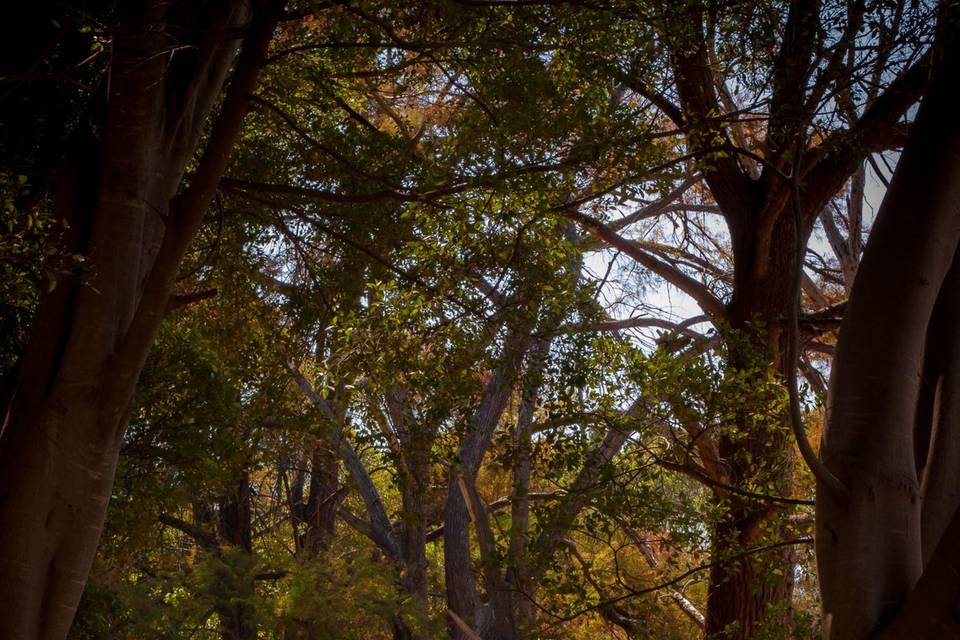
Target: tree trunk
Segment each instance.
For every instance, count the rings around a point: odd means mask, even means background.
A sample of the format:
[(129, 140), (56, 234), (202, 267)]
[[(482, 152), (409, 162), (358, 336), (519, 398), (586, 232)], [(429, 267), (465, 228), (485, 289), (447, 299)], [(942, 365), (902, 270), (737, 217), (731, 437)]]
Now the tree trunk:
[(797, 554), (791, 549), (777, 549), (727, 561), (731, 556), (756, 547), (761, 547), (781, 538), (762, 530), (771, 518), (766, 514), (749, 508), (734, 516), (728, 516), (715, 527), (711, 558), (717, 564), (712, 567), (710, 573), (705, 631), (708, 638), (751, 638), (763, 627), (785, 629), (789, 622), (793, 585), (792, 574)]
[[(22, 360), (17, 386), (5, 411), (0, 443), (0, 596), (0, 636), (17, 640), (61, 640), (68, 632), (95, 554), (136, 382), (172, 291), (178, 267), (199, 227), (238, 134), (275, 22), (259, 17), (250, 28), (229, 91), (189, 188), (176, 198), (185, 169), (192, 158), (240, 41), (228, 31), (251, 17), (244, 1), (214, 6), (171, 3), (128, 4), (114, 35), (107, 110), (101, 139), (80, 145), (61, 181), (56, 207), (74, 231), (65, 250), (86, 255), (87, 274), (62, 280), (54, 291), (43, 294)], [(194, 39), (171, 55), (170, 26), (178, 27)]]
[(922, 553), (924, 566), (928, 565), (960, 505), (960, 484), (957, 480), (960, 469), (960, 405), (960, 285), (960, 252), (958, 252), (941, 288), (929, 326), (925, 350), (921, 394), (914, 431), (914, 450), (917, 461), (917, 472), (920, 479)]
[(399, 444), (396, 454), (399, 458), (402, 517), (400, 542), (404, 573), (402, 577), (402, 587), (416, 599), (418, 607), (423, 616), (427, 616), (427, 595), (428, 585), (426, 548), (428, 517), (427, 513), (432, 463), (432, 447), (437, 431), (436, 427), (418, 418), (414, 409), (414, 396), (409, 390), (400, 385), (391, 389), (383, 398)]
[(536, 631), (536, 609), (533, 603), (536, 596), (535, 587), (529, 575), (529, 548), (530, 506), (529, 497), (532, 456), (531, 428), (543, 378), (544, 370), (550, 347), (549, 339), (542, 338), (537, 340), (532, 349), (524, 377), (514, 436), (514, 462), (512, 470), (512, 493), (508, 567), (506, 581), (511, 593), (513, 617), (516, 621), (518, 639), (532, 638)]
[[(748, 376), (744, 391), (768, 387), (771, 374), (782, 379), (787, 366), (785, 321), (791, 309), (791, 294), (796, 291), (798, 272), (797, 252), (802, 251), (810, 228), (796, 229), (796, 218), (785, 203), (769, 203), (765, 209), (731, 219), (731, 230), (735, 259), (734, 293), (728, 308), (728, 319), (734, 333), (728, 338), (729, 376)], [(790, 623), (795, 552), (786, 547), (740, 558), (743, 552), (782, 541), (785, 527), (779, 521), (783, 513), (774, 504), (721, 491), (716, 494), (723, 515), (713, 530), (711, 560), (715, 563), (710, 572), (706, 621), (707, 637), (750, 639), (764, 624), (783, 628)], [(734, 435), (721, 433), (717, 440), (724, 476), (720, 481), (744, 489), (787, 496), (792, 466), (792, 446), (785, 408), (772, 415), (764, 415), (766, 399), (754, 407), (749, 396), (742, 398)], [(780, 210), (772, 216), (769, 208), (778, 206)]]
[[(960, 64), (955, 7), (938, 41), (941, 65), (919, 110), (904, 151), (874, 224), (843, 320), (834, 361), (828, 420), (822, 447), (823, 461), (845, 486), (849, 496), (838, 496), (819, 485), (817, 496), (817, 555), (824, 613), (829, 638), (867, 639), (892, 620), (891, 637), (934, 638), (956, 636), (956, 576), (958, 541), (943, 532), (956, 531), (955, 454), (955, 417), (937, 420), (937, 411), (926, 410), (921, 380), (938, 377), (934, 391), (949, 407), (955, 402), (952, 375), (937, 375), (936, 359), (946, 358), (953, 370), (956, 326), (951, 327), (949, 345), (941, 343), (936, 324), (954, 315), (956, 276), (948, 276), (960, 238), (960, 124), (955, 113), (960, 91), (954, 79)], [(928, 484), (929, 498), (921, 494), (920, 467), (941, 478), (946, 470), (952, 481), (943, 489)], [(925, 354), (928, 345), (944, 352)], [(918, 605), (917, 592), (928, 599)]]
[(339, 479), (340, 462), (336, 454), (327, 447), (325, 443), (317, 441), (314, 446), (310, 461), (310, 478), (307, 501), (304, 506), (305, 512), (303, 516), (306, 526), (303, 536), (302, 547), (309, 557), (315, 557), (324, 550), (328, 549), (335, 533), (336, 521), (336, 514), (342, 500)]
[[(413, 597), (419, 615), (424, 622), (429, 615), (427, 561), (426, 551), (428, 516), (427, 512), (431, 473), (431, 451), (435, 430), (413, 419), (405, 431), (403, 441), (403, 469), (401, 493), (403, 512), (403, 519), (401, 539), (401, 552), (403, 560), (402, 588)], [(406, 629), (405, 638), (416, 640), (421, 637), (410, 629)]]
[[(471, 518), (458, 480), (462, 476), (472, 481), (490, 444), (493, 434), (510, 397), (516, 377), (531, 340), (524, 327), (512, 330), (505, 340), (500, 362), (484, 388), (479, 406), (471, 421), (470, 430), (460, 445), (458, 464), (451, 469), (444, 515), (444, 569), (448, 609), (476, 632), (495, 627), (494, 613), (490, 606), (479, 602), (471, 559), (469, 535)], [(449, 627), (452, 640), (470, 640), (458, 624), (451, 620)], [(503, 613), (509, 614), (509, 608)]]
[(423, 440), (424, 434), (418, 434), (413, 438), (419, 442), (412, 444), (414, 450), (405, 452), (405, 466), (407, 467), (402, 494), (403, 514), (402, 552), (405, 566), (404, 587), (409, 593), (417, 598), (425, 613), (427, 602), (427, 565), (426, 550), (427, 524), (427, 499), (429, 495), (430, 467), (430, 440)]

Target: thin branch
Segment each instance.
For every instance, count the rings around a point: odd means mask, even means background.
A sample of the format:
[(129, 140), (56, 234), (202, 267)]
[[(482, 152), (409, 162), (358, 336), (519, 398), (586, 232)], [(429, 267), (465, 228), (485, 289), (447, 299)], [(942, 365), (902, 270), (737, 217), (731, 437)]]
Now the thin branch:
[(665, 196), (654, 202), (641, 208), (630, 214), (609, 223), (608, 226), (614, 231), (619, 231), (628, 226), (640, 220), (650, 218), (666, 212), (670, 205), (685, 194), (687, 190), (702, 180), (702, 176), (698, 173), (688, 177), (679, 185)]
[(588, 606), (564, 616), (557, 615), (531, 599), (533, 603), (537, 608), (551, 616), (556, 622), (551, 627), (570, 621), (599, 608), (627, 600), (631, 598), (662, 590), (674, 586), (687, 578), (700, 572), (731, 563), (753, 555), (788, 546), (803, 544), (812, 544), (815, 540), (811, 537), (804, 537), (779, 542), (749, 549), (720, 560), (705, 563), (686, 571), (668, 580), (647, 588), (637, 590), (631, 589), (628, 593), (604, 602)]
[(172, 295), (168, 301), (166, 312), (168, 313), (173, 311), (198, 302), (215, 297), (218, 293), (218, 288), (210, 288), (195, 292), (184, 294)]
[(602, 222), (573, 209), (563, 209), (562, 213), (582, 226), (607, 244), (623, 252), (640, 264), (673, 285), (679, 288), (696, 301), (703, 311), (715, 319), (723, 319), (726, 315), (725, 305), (705, 285), (664, 261), (660, 260), (641, 248), (634, 242), (619, 235)]
[[(797, 383), (797, 369), (799, 365), (799, 350), (800, 330), (799, 326), (800, 306), (801, 275), (803, 271), (803, 251), (798, 249), (795, 267), (797, 271), (790, 303), (788, 346), (787, 361), (785, 367), (787, 388), (789, 397), (790, 420), (799, 450), (804, 461), (814, 476), (818, 480), (845, 503), (849, 498), (849, 490), (826, 466), (812, 447), (807, 437), (804, 427)], [(801, 240), (801, 228), (803, 224), (803, 213), (800, 201), (800, 173), (796, 163), (794, 163), (791, 200), (794, 217), (795, 246), (799, 249), (802, 245)], [(802, 139), (798, 134), (796, 148), (797, 159), (801, 156)]]

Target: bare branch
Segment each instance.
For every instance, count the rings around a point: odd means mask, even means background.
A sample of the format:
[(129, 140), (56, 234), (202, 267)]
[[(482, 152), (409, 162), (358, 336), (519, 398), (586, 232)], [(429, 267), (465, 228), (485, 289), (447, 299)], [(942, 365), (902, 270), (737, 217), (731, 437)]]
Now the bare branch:
[(620, 250), (643, 266), (691, 296), (696, 301), (703, 311), (715, 319), (723, 319), (726, 314), (725, 305), (703, 284), (664, 261), (660, 260), (641, 248), (636, 243), (621, 236), (609, 228), (606, 224), (572, 209), (564, 209), (562, 213), (582, 226), (610, 246)]

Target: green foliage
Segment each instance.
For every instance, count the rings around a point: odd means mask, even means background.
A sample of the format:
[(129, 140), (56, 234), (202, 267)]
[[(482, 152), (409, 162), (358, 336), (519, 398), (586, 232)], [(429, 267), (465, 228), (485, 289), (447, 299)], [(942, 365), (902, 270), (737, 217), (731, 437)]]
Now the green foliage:
[(285, 592), (278, 603), (277, 618), (280, 630), (291, 633), (293, 638), (308, 638), (312, 640), (360, 640), (366, 638), (391, 638), (391, 624), (399, 622), (416, 633), (424, 633), (429, 637), (438, 632), (436, 625), (430, 626), (413, 604), (398, 591), (389, 574), (384, 572), (381, 563), (362, 553), (343, 557), (326, 556), (306, 565), (295, 567), (282, 586)]
[[(95, 572), (73, 633), (76, 638), (216, 638), (225, 611), (238, 612), (266, 638), (341, 639), (400, 636), (441, 637), (448, 623), (443, 582), (443, 503), (485, 393), (513, 343), (527, 345), (475, 482), (489, 513), (491, 547), (482, 561), (476, 523), (471, 538), (477, 590), (490, 600), (485, 572), (515, 580), (566, 500), (584, 499), (535, 587), (541, 636), (576, 639), (607, 636), (617, 616), (645, 622), (631, 637), (692, 638), (699, 633), (661, 583), (689, 571), (679, 589), (702, 611), (706, 598), (707, 563), (719, 541), (738, 551), (737, 533), (722, 528), (744, 512), (813, 490), (809, 476), (792, 466), (775, 328), (756, 322), (737, 331), (710, 317), (683, 324), (655, 306), (662, 279), (613, 251), (567, 214), (575, 212), (615, 226), (636, 211), (648, 213), (618, 230), (624, 242), (695, 280), (724, 303), (736, 286), (732, 233), (724, 229), (709, 191), (699, 183), (677, 211), (647, 209), (689, 177), (735, 155), (729, 148), (694, 154), (691, 149), (725, 143), (728, 127), (739, 126), (744, 150), (772, 163), (765, 130), (771, 96), (770, 78), (782, 41), (788, 6), (777, 2), (665, 5), (615, 1), (598, 5), (436, 2), (339, 4), (282, 25), (219, 197), (183, 266), (177, 292), (216, 294), (170, 314), (142, 375)], [(0, 173), (2, 372), (11, 368), (38, 298), (72, 263), (54, 248), (62, 229), (44, 207), (20, 207), (30, 188), (16, 173)], [(710, 113), (711, 123), (674, 122), (649, 94), (677, 103), (675, 57), (704, 43), (731, 96), (742, 107), (736, 116)], [(317, 451), (346, 457), (366, 472), (399, 539), (420, 524), (433, 534), (424, 549), (429, 597), (422, 603), (405, 582), (412, 569), (386, 556), (371, 530), (370, 498), (358, 495), (355, 469), (314, 464)], [(795, 619), (797, 637), (808, 637), (818, 624), (812, 561), (808, 554), (796, 566), (802, 582)], [(794, 504), (758, 526), (767, 542), (798, 535)], [(837, 130), (834, 97), (811, 103), (809, 128), (822, 138)], [(844, 23), (842, 2), (826, 2), (817, 45), (826, 52)], [(319, 549), (303, 545), (321, 507), (331, 507), (335, 524)], [(611, 331), (609, 325), (636, 314), (677, 331)], [(237, 541), (230, 513), (249, 508), (248, 544)], [(538, 377), (530, 425), (520, 426), (525, 387)], [(882, 30), (889, 9), (869, 2), (866, 29)], [(627, 436), (608, 461), (594, 456), (611, 433)], [(835, 80), (822, 55), (810, 66), (833, 92)], [(532, 495), (526, 527), (514, 506), (523, 492)], [(906, 38), (895, 45), (898, 69), (912, 52)], [(309, 382), (335, 419), (297, 387)], [(862, 106), (857, 88), (834, 91)], [(542, 372), (530, 345), (543, 346)], [(578, 479), (595, 472), (589, 487), (576, 487)], [(516, 486), (526, 464), (529, 486)]]
[(16, 175), (0, 171), (0, 378), (10, 371), (25, 343), (30, 323), (41, 293), (53, 291), (58, 281), (82, 263), (82, 257), (61, 254), (58, 245), (61, 236), (66, 230), (66, 223), (55, 218), (43, 200), (42, 194), (33, 194), (27, 175)]

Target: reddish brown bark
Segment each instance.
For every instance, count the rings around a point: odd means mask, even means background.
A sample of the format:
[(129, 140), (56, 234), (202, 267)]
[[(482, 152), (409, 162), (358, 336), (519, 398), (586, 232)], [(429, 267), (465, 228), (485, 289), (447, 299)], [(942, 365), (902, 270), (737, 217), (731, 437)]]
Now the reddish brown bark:
[[(820, 96), (827, 87), (811, 75), (819, 28), (820, 2), (803, 0), (791, 3), (772, 70), (772, 95), (759, 175), (748, 159), (732, 143), (739, 133), (727, 120), (716, 116), (724, 111), (717, 94), (717, 69), (711, 65), (706, 15), (685, 12), (684, 19), (694, 18), (693, 28), (667, 19), (668, 28), (684, 35), (670, 45), (678, 102), (675, 106), (664, 96), (650, 97), (685, 133), (689, 150), (700, 155), (706, 181), (729, 227), (734, 257), (733, 295), (723, 313), (708, 312), (741, 334), (728, 344), (731, 375), (752, 375), (760, 386), (771, 374), (784, 378), (791, 367), (786, 330), (794, 305), (800, 266), (814, 219), (863, 163), (866, 155), (902, 142), (898, 121), (926, 87), (929, 57), (923, 58), (892, 82), (849, 127), (815, 143), (809, 139), (808, 88)], [(762, 625), (783, 627), (789, 615), (793, 568), (791, 554), (776, 552), (749, 561), (723, 562), (744, 549), (780, 539), (786, 533), (778, 521), (780, 511), (762, 501), (733, 499), (718, 491), (722, 515), (714, 530), (712, 556), (715, 563), (708, 592), (707, 636), (750, 639)], [(787, 412), (758, 422), (747, 408), (738, 419), (739, 437), (730, 438), (721, 433), (717, 439), (723, 477), (712, 480), (739, 487), (764, 486), (785, 492), (790, 474), (792, 445)], [(847, 34), (838, 48), (853, 46), (861, 15), (854, 12), (848, 17)], [(758, 354), (770, 365), (756, 368)], [(699, 301), (699, 287), (687, 292)]]
[[(708, 637), (751, 638), (763, 624), (789, 624), (794, 555), (791, 549), (781, 549), (727, 563), (723, 560), (745, 549), (764, 546), (782, 539), (784, 528), (778, 521), (782, 511), (771, 503), (719, 493), (724, 514), (714, 528), (712, 558), (716, 563), (711, 570), (705, 629)], [(731, 222), (736, 260), (734, 294), (728, 309), (728, 320), (735, 333), (728, 345), (731, 375), (753, 375), (761, 389), (768, 372), (758, 363), (765, 361), (781, 376), (788, 366), (784, 320), (791, 309), (791, 297), (798, 281), (797, 238), (807, 238), (809, 228), (796, 232), (794, 216), (781, 207), (769, 231), (758, 218), (771, 214), (766, 209)], [(764, 416), (746, 402), (738, 419), (738, 433), (731, 437), (721, 434), (716, 441), (725, 476), (722, 482), (748, 488), (755, 485), (770, 488), (780, 495), (790, 495), (791, 445), (786, 413)]]

